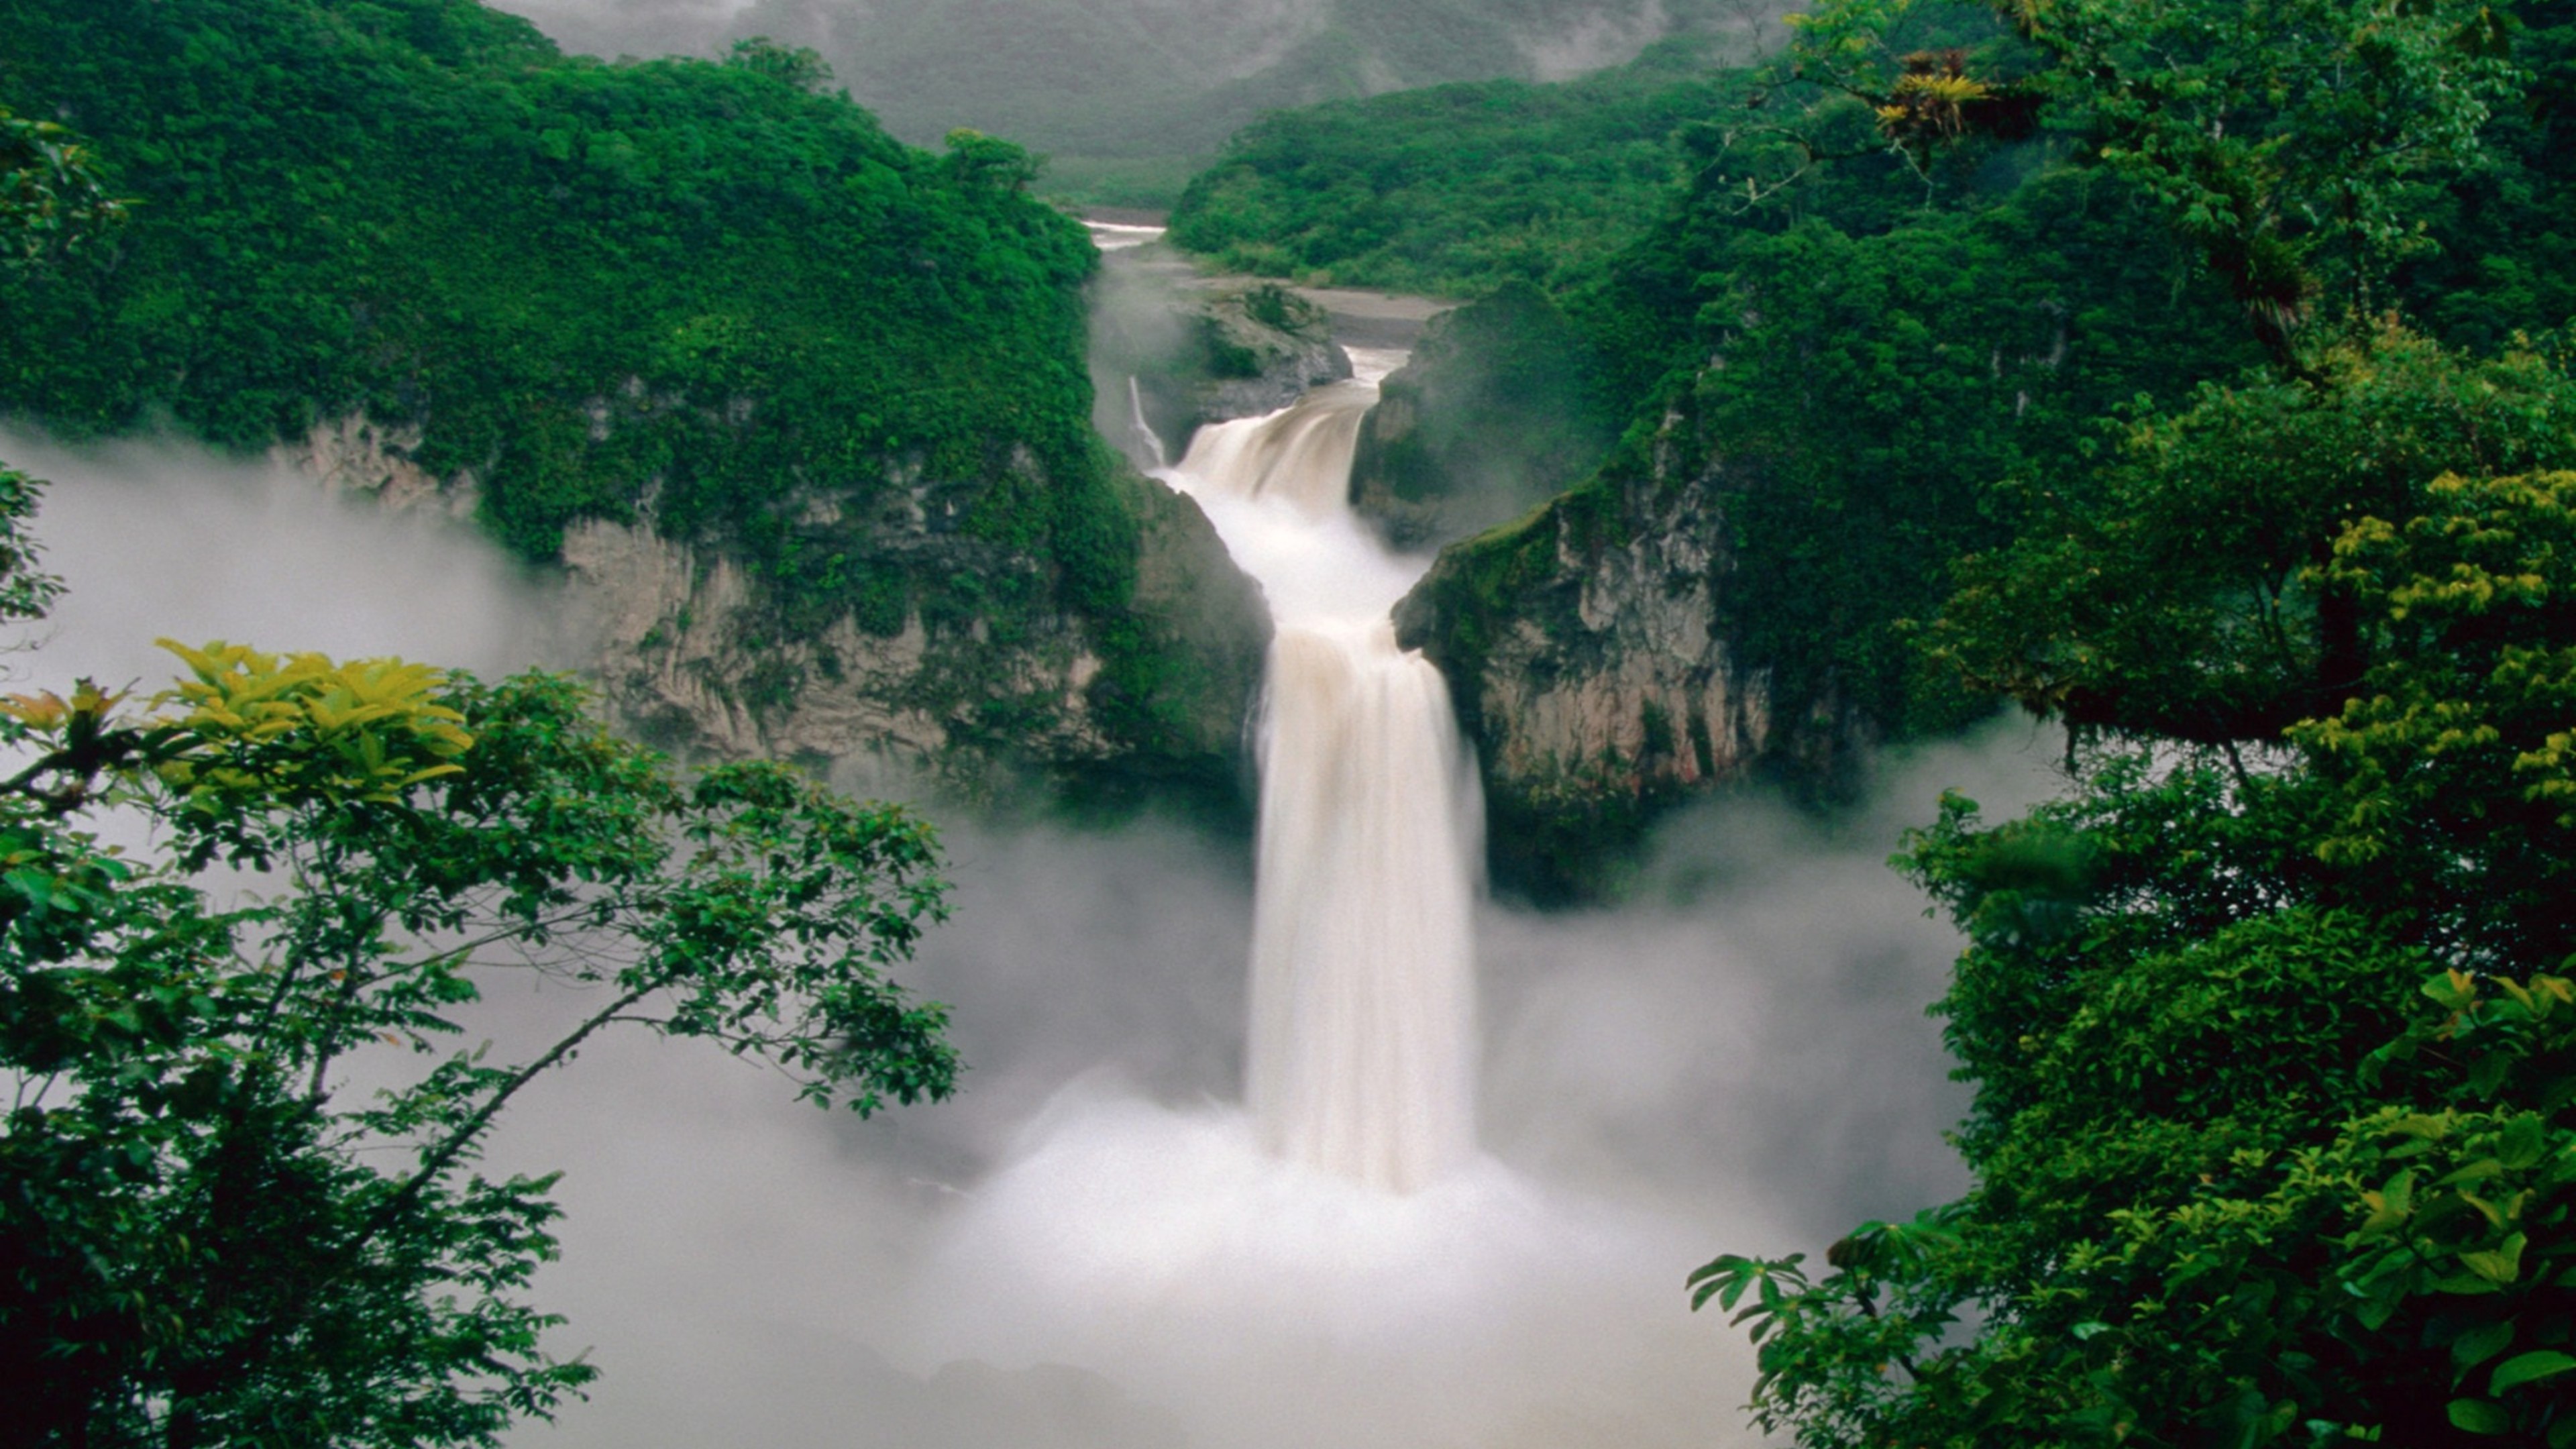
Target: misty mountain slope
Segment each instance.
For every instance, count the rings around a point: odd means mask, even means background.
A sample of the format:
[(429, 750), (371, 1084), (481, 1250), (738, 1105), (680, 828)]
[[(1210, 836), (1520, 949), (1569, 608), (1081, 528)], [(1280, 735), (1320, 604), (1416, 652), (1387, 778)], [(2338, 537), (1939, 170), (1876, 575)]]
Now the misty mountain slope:
[(74, 436), (166, 423), (236, 449), (285, 443), (340, 482), (450, 497), (529, 561), (564, 560), (600, 579), (629, 648), (607, 670), (611, 693), (678, 744), (829, 755), (892, 744), (944, 762), (1129, 769), (1232, 783), (1236, 722), (1259, 650), (1258, 611), (1191, 510), (1116, 464), (1090, 431), (1082, 290), (1097, 257), (1076, 224), (1023, 196), (1026, 157), (995, 141), (936, 156), (906, 147), (846, 99), (806, 93), (751, 66), (675, 60), (616, 65), (562, 55), (529, 24), (463, 0), (104, 0), (75, 7), (7, 0), (0, 12), (0, 103), (70, 124), (94, 140), (136, 216), (96, 266), (0, 280), (0, 407)]
[(1623, 62), (1657, 39), (1686, 32), (1722, 36), (1749, 50), (1770, 43), (1783, 5), (1767, 0), (1282, 0), (1237, 5), (1215, 0), (922, 0), (905, 6), (850, 0), (756, 0), (740, 5), (643, 0), (504, 0), (504, 7), (532, 17), (569, 47), (604, 53), (713, 53), (734, 37), (761, 33), (821, 51), (845, 86), (901, 137), (926, 142), (959, 125), (982, 129), (1066, 158), (1208, 155), (1231, 133), (1270, 109), (1454, 81), (1510, 77), (1553, 79)]

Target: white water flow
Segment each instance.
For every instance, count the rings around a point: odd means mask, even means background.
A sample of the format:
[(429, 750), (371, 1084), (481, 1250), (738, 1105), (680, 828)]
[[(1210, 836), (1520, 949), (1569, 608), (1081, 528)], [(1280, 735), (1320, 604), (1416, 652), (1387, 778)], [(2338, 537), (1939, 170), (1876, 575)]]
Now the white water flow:
[(1201, 501), (1238, 562), (1264, 585), (1276, 625), (1258, 730), (1261, 778), (1246, 1096), (1260, 1142), (1276, 1155), (1382, 1189), (1414, 1192), (1460, 1167), (1475, 1154), (1472, 912), (1481, 839), (1481, 805), (1439, 673), (1426, 659), (1397, 647), (1388, 612), (1429, 562), (1391, 556), (1351, 514), (1345, 500), (1358, 427), (1377, 390), (1373, 379), (1326, 385), (1276, 414), (1202, 428), (1168, 481)]
[(1168, 460), (1160, 437), (1146, 417), (1138, 381), (1132, 374), (1126, 379), (1130, 402), (1130, 427), (1135, 438), (1152, 458), (1154, 469), (1161, 470), (1168, 467)]

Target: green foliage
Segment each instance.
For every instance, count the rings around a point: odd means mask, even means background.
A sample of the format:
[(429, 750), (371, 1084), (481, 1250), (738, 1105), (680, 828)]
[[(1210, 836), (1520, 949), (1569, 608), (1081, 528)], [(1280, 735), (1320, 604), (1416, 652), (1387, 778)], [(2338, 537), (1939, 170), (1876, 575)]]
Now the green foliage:
[(42, 550), (28, 526), (45, 484), (0, 464), (0, 623), (42, 618), (61, 591), (60, 580), (35, 569)]
[(2036, 529), (2011, 553), (1976, 565), (1937, 634), (1953, 659), (2020, 668), (2025, 700), (2080, 722), (2073, 796), (1997, 827), (1955, 798), (1901, 858), (1970, 939), (1940, 1013), (1976, 1105), (1956, 1139), (1977, 1183), (1908, 1257), (1840, 1260), (1814, 1277), (1798, 1262), (1720, 1258), (1695, 1280), (1762, 1328), (1757, 1419), (1808, 1444), (2453, 1442), (2461, 1435), (2560, 1445), (2576, 1440), (2576, 1318), (2567, 1311), (2576, 1262), (2576, 832), (2567, 723), (2575, 709), (2576, 474), (2495, 474), (2557, 458), (2571, 443), (2564, 372), (2534, 353), (2476, 362), (2383, 327), (2318, 356), (2306, 378), (2207, 389), (2175, 417), (2143, 420), (2093, 480), (2067, 479), (2080, 522)]
[(2169, 396), (2242, 354), (2232, 348), (2222, 313), (2168, 251), (2136, 242), (2151, 220), (2124, 189), (2050, 172), (1996, 204), (1934, 213), (1872, 236), (1814, 220), (1779, 231), (1736, 229), (1699, 248), (1724, 286), (1698, 295), (1693, 342), (1726, 363), (1694, 374), (1677, 398), (1700, 452), (1738, 465), (1723, 505), (1734, 549), (1726, 603), (1748, 661), (1773, 671), (1779, 709), (1795, 714), (1827, 701), (1904, 735), (1952, 727), (1983, 712), (1980, 700), (1919, 672), (1900, 621), (1930, 615), (1949, 590), (1948, 560), (2010, 534), (2018, 520), (1996, 497), (1999, 480), (2053, 476), (2083, 455), (2104, 411), (2136, 394)]
[[(748, 41), (726, 62), (604, 63), (559, 55), (527, 24), (465, 1), (110, 0), (97, 6), (13, 5), (0, 32), (12, 97), (90, 134), (136, 202), (112, 265), (0, 279), (0, 403), (74, 434), (124, 429), (161, 416), (219, 443), (256, 448), (350, 413), (420, 431), (415, 460), (437, 475), (472, 474), (493, 531), (526, 558), (551, 558), (570, 521), (651, 515), (665, 533), (719, 543), (760, 576), (792, 633), (818, 628), (863, 590), (861, 574), (905, 565), (860, 545), (907, 476), (971, 489), (1025, 453), (1051, 486), (1095, 494), (1103, 459), (1089, 437), (1080, 289), (1096, 259), (1077, 225), (1020, 195), (1030, 162), (1008, 143), (975, 138), (938, 157), (897, 144), (846, 98), (821, 96), (811, 55)], [(977, 529), (1053, 567), (1047, 505), (1034, 529), (979, 512)], [(935, 574), (907, 581), (921, 595), (943, 587)]]
[(2377, 660), (2417, 644), (2367, 630), (2352, 578), (2328, 569), (2345, 526), (2358, 516), (2405, 520), (2429, 507), (2436, 478), (2453, 471), (2480, 476), (2576, 464), (2576, 386), (2553, 360), (2526, 349), (2491, 360), (2467, 360), (2393, 324), (2358, 331), (2313, 357), (2310, 381), (2258, 375), (2202, 388), (2176, 413), (2137, 417), (2090, 479), (2042, 479), (2018, 493), (2021, 537), (1956, 565), (1958, 588), (1928, 636), (1935, 656), (1972, 682), (2085, 728), (2127, 728), (2211, 743), (2270, 740), (2295, 721), (2336, 712)]
[(1978, 1180), (1901, 1258), (1854, 1250), (1814, 1277), (1798, 1262), (1721, 1257), (1694, 1277), (1761, 1337), (1756, 1419), (1809, 1445), (2576, 1442), (2571, 1281), (2576, 928), (2562, 740), (2576, 682), (2563, 599), (2576, 580), (2564, 473), (2576, 435), (2564, 368), (2525, 344), (2488, 359), (2461, 356), (2392, 322), (2314, 326), (2313, 303), (2369, 297), (2427, 235), (2425, 167), (2458, 164), (2483, 142), (2511, 27), (2461, 7), (2318, 4), (2249, 7), (2004, 5), (2012, 36), (1955, 65), (1890, 43), (1883, 26), (1916, 6), (1829, 5), (1802, 43), (1802, 60), (1872, 107), (1879, 140), (1925, 174), (1957, 155), (1938, 107), (1895, 81), (1949, 75), (2041, 99), (2089, 157), (2141, 188), (2229, 286), (2274, 365), (2161, 414), (2144, 398), (2107, 458), (2034, 472), (1991, 498), (2018, 536), (1968, 561), (1931, 635), (1934, 661), (2075, 725), (2073, 797), (1992, 829), (1959, 800), (1900, 857), (1970, 937), (1941, 1012), (1976, 1106), (1956, 1140)]
[[(546, 1354), (542, 1334), (558, 1321), (522, 1301), (531, 1273), (553, 1255), (551, 1178), (488, 1180), (471, 1170), (486, 1128), (519, 1092), (600, 1032), (620, 1024), (709, 1041), (776, 1066), (811, 1100), (860, 1110), (947, 1095), (957, 1070), (939, 1007), (910, 1002), (884, 975), (942, 908), (930, 833), (895, 808), (852, 805), (779, 765), (724, 766), (687, 779), (591, 719), (578, 686), (542, 675), (491, 685), (399, 662), (279, 658), (221, 644), (180, 652), (193, 674), (141, 714), (84, 683), (71, 697), (19, 696), (0, 715), (0, 732), (28, 763), (0, 789), (0, 1063), (17, 1090), (0, 1135), (0, 1372), (16, 1443), (494, 1445), (513, 1418), (549, 1415), (596, 1371)], [(520, 1062), (450, 1045), (484, 983), (519, 972), (586, 993), (555, 1042)], [(364, 1103), (336, 1091), (352, 1059), (417, 1054), (418, 1065)], [(150, 847), (113, 850), (89, 832), (110, 807), (154, 826)], [(237, 866), (265, 872), (255, 893), (224, 883)]]
[(1475, 302), (1433, 318), (1401, 370), (1383, 382), (1379, 404), (1361, 435), (1352, 476), (1353, 503), (1401, 548), (1443, 542), (1522, 513), (1585, 477), (1614, 442), (1625, 402), (1606, 395), (1592, 349), (1552, 300), (1532, 285), (1513, 281)]
[(1455, 84), (1272, 113), (1235, 135), (1218, 163), (1192, 180), (1171, 217), (1169, 240), (1231, 269), (1321, 284), (1367, 286), (1450, 296), (1474, 296), (1513, 279), (1559, 288), (1636, 238), (1657, 213), (1680, 160), (1671, 138), (1676, 128), (1726, 104), (1739, 104), (1747, 83), (1739, 73), (1711, 73), (1683, 62), (1670, 49), (1575, 82), (1547, 85), (1514, 80)]
[[(2345, 1434), (2414, 1443), (2477, 1356), (2445, 1358), (2454, 1339), (2519, 1320), (2523, 1347), (2564, 1343), (2571, 1333), (2548, 1269), (2526, 1276), (2507, 1260), (2572, 1251), (2554, 1172), (2576, 1181), (2576, 1134), (2557, 1121), (2565, 1090), (2535, 1078), (2527, 1096), (2498, 1090), (2521, 1055), (2558, 1060), (2572, 1043), (2559, 980), (2432, 976), (2439, 1013), (2412, 998), (2432, 963), (2382, 916), (2318, 902), (2359, 893), (2319, 878), (2299, 829), (2315, 803), (2300, 776), (2260, 776), (2238, 787), (2223, 768), (2160, 769), (2143, 753), (2099, 758), (2086, 795), (2021, 824), (1981, 831), (1965, 801), (1913, 842), (1908, 862), (1947, 903), (1973, 940), (1943, 1010), (1978, 1107), (1959, 1143), (1980, 1178), (1973, 1196), (1932, 1216), (1943, 1232), (1903, 1262), (1835, 1260), (1835, 1271), (1810, 1281), (1796, 1264), (1720, 1259), (1702, 1280), (1734, 1285), (1759, 1269), (1778, 1285), (1745, 1312), (1765, 1329), (1757, 1416), (1809, 1444), (2273, 1441)], [(2378, 1213), (2392, 1175), (2441, 1185), (2441, 1204), (2398, 1242)], [(2487, 998), (2532, 1024), (2507, 1055), (2480, 1055), (2461, 1004)], [(2423, 1138), (2455, 1132), (2464, 1140), (2422, 1165)], [(2482, 1167), (2500, 1129), (2526, 1142)]]
[[(2184, 0), (1831, 0), (1800, 19), (1794, 74), (1868, 103), (1891, 147), (1912, 160), (1970, 130), (2026, 126), (2032, 109), (2077, 140), (2085, 158), (2148, 194), (2225, 280), (2275, 362), (2294, 362), (2292, 340), (2324, 299), (2327, 317), (2376, 302), (2393, 261), (2427, 241), (2414, 190), (2423, 178), (2476, 163), (2493, 110), (2511, 94), (2511, 25), (2505, 13), (2475, 0), (2278, 0), (2234, 7)], [(1909, 26), (1942, 11), (2000, 18), (2005, 32), (1996, 42), (1945, 56), (1911, 48)]]
[(2447, 341), (2486, 355), (2509, 347), (2516, 333), (2576, 318), (2576, 274), (2551, 262), (2576, 244), (2563, 198), (2576, 169), (2576, 35), (2576, 5), (2564, 0), (2528, 0), (2500, 12), (2513, 25), (2513, 58), (2527, 77), (2521, 104), (2499, 107), (2486, 135), (2490, 161), (2438, 187), (2419, 187), (2411, 201), (2437, 247), (2416, 249), (2398, 262), (2396, 283), (2418, 322)]
[(831, 69), (818, 52), (810, 48), (785, 46), (762, 35), (735, 40), (724, 57), (726, 64), (745, 68), (802, 91), (814, 92), (823, 89), (832, 79)]
[[(2513, 331), (2555, 325), (2576, 297), (2560, 285), (2573, 25), (2560, 0), (2496, 10), (2318, 0), (2255, 7), (1987, 5), (1853, 0), (1802, 18), (1796, 51), (1769, 70), (1702, 76), (1698, 109), (1674, 119), (1685, 181), (1633, 243), (1545, 271), (1607, 392), (1629, 408), (1629, 439), (1577, 493), (1675, 487), (1668, 470), (1702, 457), (1722, 463), (1726, 629), (1746, 663), (1770, 675), (1777, 719), (1861, 720), (1884, 738), (1948, 729), (1983, 712), (2003, 670), (1924, 668), (1911, 624), (1941, 610), (1958, 556), (2049, 546), (2121, 410), (2141, 419), (2270, 357), (2286, 379), (2332, 363), (2355, 300), (2403, 304), (2451, 343), (2510, 353)], [(1292, 270), (1371, 245), (1377, 178), (1408, 178), (1406, 229), (1459, 227), (1484, 166), (1439, 125), (1398, 121), (1427, 100), (1394, 97), (1276, 118), (1242, 143), (1267, 169), (1218, 168), (1200, 181), (1229, 260)], [(1551, 92), (1550, 106), (1615, 109), (1608, 77)], [(2323, 519), (2288, 569), (2316, 562), (2337, 520)], [(2053, 600), (2013, 602), (2054, 621)], [(2206, 656), (2174, 650), (2177, 676)], [(1511, 551), (1502, 537), (1459, 547)]]
[[(112, 195), (90, 150), (66, 129), (54, 123), (27, 121), (0, 107), (0, 240), (0, 264), (29, 273), (63, 261), (124, 222), (126, 202)], [(0, 464), (0, 623), (41, 618), (60, 591), (60, 581), (35, 569), (40, 548), (28, 527), (45, 484)]]
[(57, 260), (100, 232), (120, 224), (126, 217), (125, 202), (110, 195), (98, 170), (95, 156), (65, 128), (55, 123), (22, 119), (0, 106), (0, 233), (12, 239), (8, 261), (18, 264)]
[(2337, 787), (2337, 807), (2316, 847), (2322, 860), (2372, 881), (2371, 892), (2444, 942), (2457, 958), (2484, 971), (2518, 972), (2576, 949), (2576, 743), (2576, 607), (2567, 572), (2576, 552), (2576, 473), (2557, 472), (2499, 479), (2443, 475), (2403, 525), (2366, 515), (2345, 526), (2318, 583), (2349, 592), (2369, 623), (2370, 670), (2340, 710), (2297, 725), (2287, 732)]

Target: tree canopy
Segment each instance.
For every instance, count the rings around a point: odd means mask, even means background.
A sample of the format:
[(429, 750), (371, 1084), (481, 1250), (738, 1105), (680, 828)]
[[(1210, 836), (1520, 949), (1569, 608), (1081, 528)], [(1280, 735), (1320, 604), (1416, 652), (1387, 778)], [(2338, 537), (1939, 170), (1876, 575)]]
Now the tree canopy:
[(1932, 108), (2021, 92), (2062, 110), (2092, 165), (2129, 175), (2229, 285), (2266, 362), (2160, 407), (2142, 399), (2090, 459), (2016, 481), (2017, 533), (1958, 562), (1952, 596), (1921, 634), (1933, 663), (2069, 725), (2068, 796), (2006, 823), (1955, 797), (1898, 857), (1969, 938), (1939, 1012), (1975, 1104), (1955, 1140), (1977, 1177), (1965, 1200), (1846, 1235), (1820, 1264), (1726, 1254), (1692, 1275), (1696, 1303), (1732, 1308), (1761, 1344), (1755, 1419), (1808, 1445), (2576, 1443), (2576, 782), (2576, 409), (2576, 381), (2550, 337), (2470, 354), (2377, 311), (2436, 209), (2428, 169), (2474, 167), (2509, 55), (2546, 55), (2505, 8), (2324, 0), (2249, 7), (2002, 5), (1998, 44), (1954, 66), (1883, 42), (1905, 4), (1824, 6), (1805, 56), (1872, 107), (1884, 143), (1928, 157), (1974, 127)]
[[(708, 1040), (785, 1072), (807, 1101), (868, 1111), (948, 1095), (959, 1069), (940, 1005), (914, 1002), (886, 975), (944, 908), (932, 832), (898, 808), (853, 804), (780, 764), (725, 765), (688, 775), (608, 730), (574, 681), (535, 673), (494, 684), (395, 658), (354, 661), (162, 640), (186, 672), (146, 700), (80, 683), (0, 699), (0, 745), (17, 768), (0, 782), (0, 1090), (0, 1384), (13, 1442), (39, 1446), (492, 1445), (515, 1418), (548, 1416), (597, 1370), (549, 1355), (541, 1336), (560, 1320), (521, 1301), (535, 1268), (554, 1255), (552, 1177), (489, 1180), (474, 1169), (490, 1126), (519, 1093), (601, 1031), (619, 1027)], [(123, 210), (70, 133), (0, 117), (13, 150), (0, 151), (0, 231), (27, 262), (55, 260), (122, 220)], [(553, 1041), (519, 1061), (455, 1042), (497, 972), (533, 974), (579, 1005)], [(0, 467), (0, 620), (40, 619), (58, 594), (28, 526), (44, 485)], [(416, 1060), (371, 1074), (395, 1084), (353, 1101), (349, 1065), (391, 1054)]]
[[(551, 1177), (488, 1179), (473, 1169), (487, 1129), (520, 1092), (599, 1032), (622, 1027), (701, 1039), (775, 1064), (809, 1100), (867, 1111), (946, 1095), (957, 1071), (938, 1006), (912, 1002), (885, 975), (942, 907), (930, 831), (897, 808), (854, 805), (778, 764), (727, 765), (684, 777), (593, 719), (576, 684), (539, 674), (493, 684), (397, 660), (334, 661), (219, 644), (173, 650), (189, 668), (172, 689), (142, 701), (96, 689), (17, 695), (0, 707), (0, 735), (27, 761), (0, 789), (0, 1071), (15, 1093), (0, 1139), (0, 1354), (15, 1433), (31, 1444), (492, 1444), (513, 1417), (548, 1414), (596, 1370), (546, 1353), (542, 1330), (559, 1321), (522, 1301), (532, 1271), (553, 1254)], [(553, 1042), (517, 1061), (459, 1042), (469, 1009), (496, 972), (534, 973), (579, 1005)], [(370, 1069), (399, 1083), (366, 1099), (343, 1088), (353, 1058), (415, 1056), (417, 1066)], [(108, 845), (103, 829), (141, 822), (149, 846)]]

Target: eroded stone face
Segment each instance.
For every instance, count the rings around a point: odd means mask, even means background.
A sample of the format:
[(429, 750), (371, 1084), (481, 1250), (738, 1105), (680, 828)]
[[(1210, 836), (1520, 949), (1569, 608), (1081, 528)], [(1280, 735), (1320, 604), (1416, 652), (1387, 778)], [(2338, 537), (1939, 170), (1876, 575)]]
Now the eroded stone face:
[(1657, 498), (1631, 497), (1619, 540), (1577, 528), (1571, 513), (1551, 507), (1526, 525), (1542, 534), (1525, 546), (1545, 548), (1546, 573), (1495, 602), (1504, 610), (1485, 647), (1471, 654), (1447, 633), (1455, 619), (1454, 580), (1435, 577), (1398, 607), (1399, 628), (1407, 645), (1423, 648), (1451, 672), (1452, 687), (1467, 699), (1491, 785), (1532, 801), (1570, 790), (1642, 794), (1696, 788), (1736, 776), (1765, 746), (1770, 730), (1766, 680), (1740, 671), (1716, 625), (1722, 568), (1717, 509), (1704, 480)]
[[(949, 606), (933, 621), (918, 597), (871, 630), (849, 611), (801, 637), (785, 637), (760, 583), (719, 546), (662, 535), (647, 504), (631, 522), (589, 518), (566, 528), (560, 554), (587, 666), (616, 715), (650, 742), (676, 751), (732, 758), (883, 759), (972, 789), (1001, 769), (1120, 769), (1221, 778), (1235, 772), (1269, 626), (1256, 587), (1234, 567), (1197, 506), (1154, 480), (1122, 472), (1112, 482), (1137, 525), (1136, 581), (1122, 645), (1152, 652), (1152, 667), (1119, 674), (1103, 641), (1104, 621), (1049, 607), (1017, 612), (1005, 643), (986, 617)], [(897, 466), (864, 523), (847, 517), (843, 501), (818, 495), (800, 516), (864, 533), (864, 558), (897, 559), (921, 577), (1013, 579), (1034, 598), (1053, 597), (1047, 563), (957, 531), (952, 517), (977, 480), (931, 480)], [(382, 427), (361, 415), (325, 422), (279, 457), (331, 488), (373, 494), (384, 506), (471, 515), (477, 499), (471, 475), (442, 480), (412, 461), (419, 431)], [(1136, 699), (1140, 672), (1160, 695)], [(1009, 465), (1032, 474), (1038, 465), (1023, 453)]]
[(1539, 893), (1586, 894), (1604, 882), (1585, 873), (1636, 844), (1660, 808), (1745, 775), (1759, 760), (1786, 751), (1803, 762), (1845, 749), (1852, 724), (1830, 708), (1813, 718), (1779, 721), (1767, 672), (1746, 667), (1725, 631), (1725, 594), (1732, 572), (1724, 525), (1731, 466), (1701, 445), (1676, 413), (1667, 417), (1644, 464), (1608, 469), (1523, 519), (1453, 545), (1395, 612), (1400, 640), (1441, 665), (1481, 757), (1501, 879)]
[(279, 444), (273, 455), (336, 492), (351, 491), (374, 495), (383, 505), (398, 509), (433, 508), (459, 518), (470, 517), (479, 502), (479, 490), (470, 472), (445, 480), (423, 469), (412, 457), (422, 440), (421, 426), (383, 426), (361, 412), (316, 424), (300, 442)]

